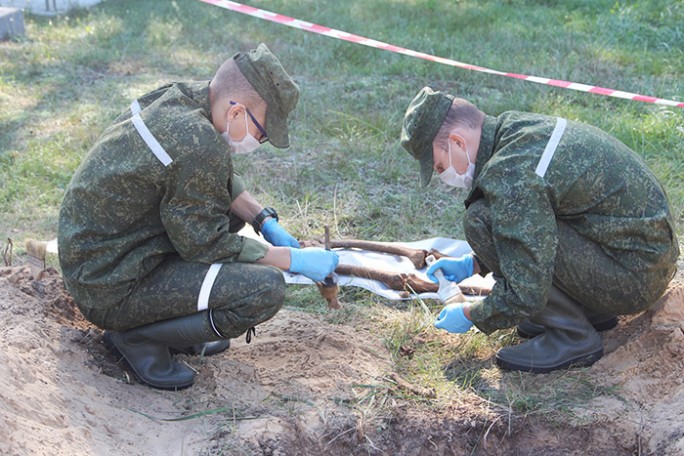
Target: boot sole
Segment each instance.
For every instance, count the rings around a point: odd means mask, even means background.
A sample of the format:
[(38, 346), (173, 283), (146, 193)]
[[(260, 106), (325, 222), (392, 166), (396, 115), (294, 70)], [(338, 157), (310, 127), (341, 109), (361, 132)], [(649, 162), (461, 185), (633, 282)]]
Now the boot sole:
[(496, 364), (501, 368), (506, 370), (536, 373), (547, 373), (558, 370), (574, 367), (588, 367), (592, 365), (603, 356), (603, 350), (601, 349), (596, 352), (578, 357), (557, 365), (553, 366), (540, 367), (536, 366), (524, 365), (509, 362), (500, 358), (498, 354), (496, 356)]
[[(617, 326), (618, 322), (617, 316), (609, 319), (592, 324), (595, 330), (599, 332), (608, 330), (613, 328)], [(517, 326), (516, 330), (519, 337), (527, 339), (530, 339), (539, 335), (543, 333), (532, 333), (522, 330)]]
[(114, 354), (118, 361), (123, 360), (128, 368), (129, 371), (133, 372), (136, 379), (141, 383), (157, 389), (173, 391), (177, 391), (185, 389), (193, 385), (194, 384), (194, 380), (188, 384), (175, 385), (171, 386), (167, 385), (158, 385), (145, 380), (140, 376), (136, 370), (128, 361), (124, 355), (116, 346), (109, 333), (105, 332), (102, 339), (105, 346), (108, 350)]

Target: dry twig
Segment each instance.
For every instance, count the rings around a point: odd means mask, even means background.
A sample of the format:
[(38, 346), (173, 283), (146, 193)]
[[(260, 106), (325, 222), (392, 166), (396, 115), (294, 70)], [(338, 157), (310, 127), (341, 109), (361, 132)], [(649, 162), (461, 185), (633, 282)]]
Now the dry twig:
[[(315, 282), (322, 296), (326, 299), (329, 309), (340, 309), (341, 305), (338, 298), (339, 290), (338, 278), (335, 272), (333, 272), (321, 282)], [(324, 246), (326, 250), (330, 250), (331, 246), (329, 238), (329, 228), (326, 224), (325, 229), (325, 244)]]
[(2, 254), (3, 262), (6, 267), (10, 267), (12, 264), (12, 255), (13, 243), (11, 238), (7, 238), (8, 242), (7, 246), (3, 249)]
[(412, 384), (407, 381), (398, 375), (397, 373), (393, 372), (390, 376), (392, 380), (396, 383), (398, 387), (416, 395), (428, 398), (436, 398), (436, 392), (431, 388), (423, 388)]

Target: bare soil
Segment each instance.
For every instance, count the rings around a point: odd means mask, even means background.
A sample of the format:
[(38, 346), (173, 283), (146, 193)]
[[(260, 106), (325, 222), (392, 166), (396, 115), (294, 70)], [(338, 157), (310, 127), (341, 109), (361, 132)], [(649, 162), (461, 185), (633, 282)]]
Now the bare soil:
[[(122, 364), (102, 346), (102, 331), (84, 320), (65, 291), (57, 271), (47, 270), (35, 281), (27, 267), (0, 268), (0, 455), (219, 455), (524, 455), (533, 454), (556, 455), (684, 455), (684, 282), (680, 276), (654, 308), (639, 316), (621, 317), (617, 328), (603, 333), (606, 355), (588, 370), (597, 384), (616, 388), (618, 394), (596, 396), (588, 405), (573, 410), (566, 420), (549, 420), (531, 415), (513, 419), (493, 409), (477, 396), (448, 406), (419, 406), (392, 391), (401, 387), (392, 381), (392, 359), (378, 335), (368, 328), (329, 323), (314, 315), (287, 309), (257, 329), (257, 335), (248, 346), (243, 339), (234, 340), (229, 351), (212, 357), (184, 356), (180, 359), (198, 371), (195, 386), (179, 392), (157, 391), (140, 384)], [(386, 413), (374, 417), (362, 413), (353, 404), (381, 385)]]

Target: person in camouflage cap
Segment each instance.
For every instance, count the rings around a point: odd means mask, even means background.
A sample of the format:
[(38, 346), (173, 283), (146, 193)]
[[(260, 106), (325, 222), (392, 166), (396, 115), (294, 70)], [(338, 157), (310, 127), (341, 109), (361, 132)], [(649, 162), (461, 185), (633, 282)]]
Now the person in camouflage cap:
[(434, 325), (454, 333), (466, 332), (473, 324), (485, 333), (518, 325), (518, 333), (530, 340), (515, 346), (502, 348), (495, 357), (500, 368), (543, 373), (576, 365), (589, 366), (604, 354), (598, 331), (617, 325), (616, 315), (637, 313), (651, 307), (664, 292), (675, 273), (679, 249), (671, 210), (663, 187), (636, 153), (607, 133), (586, 124), (538, 114), (510, 111), (493, 118), (467, 101), (426, 87), (417, 94), (405, 113), (400, 144), (420, 163), (421, 184), (427, 186), (434, 170), (446, 184), (466, 189), (464, 231), (473, 252), (460, 258), (443, 258), (432, 264), (427, 273), (436, 282), (434, 272), (439, 269), (449, 280), (458, 282), (474, 274), (492, 273), (495, 281), (491, 294), (481, 301), (445, 305)]
[[(190, 386), (196, 378), (193, 370), (173, 360), (171, 352), (214, 354), (229, 348), (229, 340), (247, 332), (248, 340), (256, 325), (271, 318), (284, 303), (285, 285), (281, 270), (289, 270), (320, 282), (335, 269), (338, 259), (336, 253), (317, 248), (300, 249), (299, 242), (279, 224), (276, 210), (262, 207), (245, 189), (241, 178), (233, 172), (232, 154), (250, 153), (266, 140), (279, 149), (289, 147), (287, 118), (298, 102), (299, 89), (267, 46), (261, 43), (255, 50), (237, 54), (222, 64), (210, 81), (171, 83), (140, 97), (105, 130), (77, 169), (64, 196), (59, 218), (59, 259), (65, 284), (85, 318), (106, 330), (104, 342), (122, 354), (143, 382), (155, 388), (174, 389)], [(236, 234), (247, 222), (271, 245)]]

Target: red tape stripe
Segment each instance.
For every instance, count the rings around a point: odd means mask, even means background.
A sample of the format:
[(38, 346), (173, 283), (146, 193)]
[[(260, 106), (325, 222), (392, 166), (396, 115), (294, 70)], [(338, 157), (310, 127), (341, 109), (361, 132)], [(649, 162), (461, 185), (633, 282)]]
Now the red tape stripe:
[(513, 78), (535, 83), (611, 97), (651, 103), (680, 108), (684, 108), (684, 102), (676, 101), (600, 87), (566, 81), (514, 73), (509, 73), (478, 66), (419, 52), (319, 25), (310, 23), (286, 16), (250, 6), (227, 0), (198, 0), (205, 3), (265, 20), (318, 34), (375, 48), (456, 67), (469, 70)]

